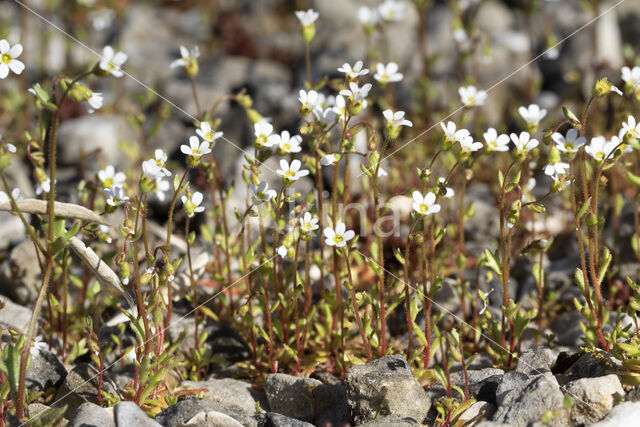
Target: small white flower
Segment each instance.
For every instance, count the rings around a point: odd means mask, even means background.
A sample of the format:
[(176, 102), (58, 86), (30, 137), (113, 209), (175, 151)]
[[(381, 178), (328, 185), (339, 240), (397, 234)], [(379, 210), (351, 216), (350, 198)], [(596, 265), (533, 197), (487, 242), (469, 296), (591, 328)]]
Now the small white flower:
[(396, 22), (400, 21), (404, 19), (405, 9), (405, 3), (401, 1), (391, 0), (386, 0), (378, 6), (378, 11), (382, 19), (389, 22)]
[(568, 163), (560, 162), (558, 162), (554, 164), (550, 163), (545, 166), (544, 173), (549, 176), (554, 176), (567, 174), (570, 166)]
[(92, 94), (90, 98), (86, 101), (86, 105), (85, 106), (89, 114), (93, 114), (96, 110), (100, 109), (103, 105), (103, 97), (102, 93), (92, 92)]
[(391, 62), (386, 65), (382, 63), (376, 63), (376, 72), (373, 77), (374, 79), (382, 84), (385, 84), (393, 82), (400, 82), (403, 78), (403, 74), (398, 72), (399, 68), (395, 62)]
[(309, 174), (309, 171), (304, 169), (300, 170), (301, 164), (299, 159), (295, 159), (289, 164), (286, 160), (282, 159), (280, 161), (280, 168), (275, 172), (286, 180), (290, 181), (294, 181)]
[(539, 142), (535, 139), (530, 139), (530, 134), (527, 131), (521, 132), (519, 136), (512, 132), (510, 136), (516, 148), (516, 153), (521, 153), (528, 152), (538, 146)]
[(611, 85), (609, 91), (609, 92), (613, 92), (621, 96), (623, 96), (623, 92), (617, 87), (613, 85)]
[(23, 48), (19, 43), (11, 47), (7, 40), (3, 39), (0, 42), (0, 79), (5, 79), (8, 75), (10, 70), (14, 72), (15, 74), (20, 75), (26, 66), (20, 61), (16, 59), (21, 55)]
[(342, 121), (343, 121), (347, 120), (348, 114), (348, 113), (346, 105), (346, 99), (341, 95), (337, 95), (335, 105), (336, 106), (332, 107), (335, 114)]
[[(4, 146), (7, 151), (11, 153), (16, 153), (17, 151), (17, 150), (16, 146), (10, 143), (5, 143)], [(1, 134), (0, 137), (0, 144), (3, 140), (3, 138)]]
[(483, 90), (478, 90), (475, 86), (472, 85), (464, 87), (459, 87), (458, 92), (462, 103), (467, 107), (482, 106), (485, 102), (487, 97), (487, 93)]
[(480, 142), (474, 142), (473, 137), (469, 135), (462, 138), (459, 141), (461, 148), (461, 154), (467, 154), (480, 150), (484, 145)]
[(107, 197), (106, 203), (111, 206), (116, 207), (123, 205), (123, 204), (130, 199), (124, 193), (123, 188), (118, 186), (114, 186), (109, 188), (105, 188), (104, 191)]
[(157, 165), (155, 159), (149, 159), (142, 162), (142, 168), (144, 176), (154, 180), (163, 175), (161, 168)]
[(126, 180), (126, 175), (121, 172), (115, 172), (115, 168), (111, 165), (109, 165), (104, 169), (99, 171), (98, 176), (104, 188), (109, 188), (115, 186), (122, 187)]
[(396, 111), (395, 114), (392, 110), (388, 109), (383, 111), (383, 115), (388, 124), (395, 126), (403, 126), (412, 127), (412, 122), (404, 118), (406, 113), (403, 111)]
[(334, 229), (328, 227), (324, 228), (325, 242), (328, 246), (334, 246), (338, 248), (344, 247), (348, 241), (355, 237), (355, 232), (352, 230), (346, 230), (346, 226), (343, 222), (339, 222)]
[[(50, 189), (51, 181), (50, 183), (50, 178), (47, 178), (44, 182), (40, 183), (37, 183), (35, 189), (36, 194), (39, 195), (43, 193), (49, 193)], [(57, 184), (57, 179), (56, 182)]]
[(319, 14), (315, 11), (313, 9), (309, 9), (306, 11), (296, 11), (295, 14), (296, 16), (299, 20), (303, 27), (304, 26), (308, 26), (314, 24), (315, 21), (319, 18)]
[(196, 45), (190, 52), (185, 46), (180, 46), (181, 58), (174, 61), (170, 64), (170, 68), (172, 69), (180, 67), (184, 67), (192, 63), (200, 56), (199, 48)]
[(166, 153), (161, 149), (156, 149), (154, 152), (154, 160), (156, 164), (160, 170), (161, 173), (166, 176), (171, 176), (171, 172), (167, 169), (166, 168), (166, 163), (168, 158)]
[(463, 28), (458, 28), (454, 30), (452, 35), (454, 40), (458, 43), (461, 44), (465, 43), (469, 40), (468, 36), (466, 32)]
[(626, 133), (624, 129), (621, 129), (618, 136), (615, 135), (611, 137), (609, 143), (612, 148), (612, 149), (616, 147), (624, 153), (629, 153), (633, 151), (632, 147), (626, 144), (624, 144), (624, 137)]
[(324, 109), (320, 107), (316, 107), (313, 111), (313, 113), (317, 120), (326, 125), (333, 124), (336, 120), (336, 113), (333, 107), (331, 107)]
[(456, 124), (450, 120), (446, 125), (442, 122), (440, 122), (441, 127), (444, 132), (446, 140), (452, 142), (461, 140), (466, 137), (470, 135), (469, 131), (465, 129), (456, 130)]
[(585, 147), (585, 151), (592, 157), (599, 162), (601, 162), (610, 155), (616, 145), (613, 145), (602, 136), (598, 136), (591, 139), (590, 144)]
[(103, 31), (111, 28), (113, 21), (116, 16), (116, 12), (114, 10), (106, 8), (101, 9), (92, 11), (89, 12), (89, 17), (91, 21), (93, 29), (97, 31)]
[(586, 142), (586, 138), (582, 136), (578, 137), (578, 133), (576, 129), (572, 128), (567, 131), (566, 137), (556, 131), (553, 135), (552, 133), (552, 138), (555, 143), (559, 151), (570, 153), (574, 153), (578, 151)]
[(538, 125), (541, 120), (545, 117), (547, 113), (547, 109), (542, 109), (536, 104), (531, 104), (527, 107), (523, 106), (519, 107), (518, 111), (522, 118), (528, 123), (534, 125)]
[(441, 208), (440, 205), (435, 203), (436, 199), (436, 194), (429, 192), (423, 196), (420, 192), (414, 191), (412, 194), (413, 201), (412, 207), (414, 211), (421, 215), (428, 215), (439, 212)]
[(156, 185), (156, 189), (155, 194), (157, 198), (160, 202), (164, 202), (167, 198), (167, 194), (171, 188), (171, 183), (166, 179), (164, 175), (159, 175), (155, 180)]
[[(358, 87), (358, 84), (355, 82), (350, 82), (349, 85), (350, 89), (345, 89), (340, 91), (339, 94), (346, 97), (352, 101), (352, 102), (356, 102), (364, 100), (367, 96), (373, 84), (368, 83), (362, 86), (363, 87)], [(363, 107), (366, 108), (366, 100)]]
[(319, 101), (319, 94), (315, 90), (311, 90), (307, 92), (303, 90), (300, 90), (298, 99), (301, 104), (301, 109), (306, 112), (313, 110), (318, 105)]
[(270, 147), (274, 145), (278, 145), (280, 139), (279, 135), (273, 133), (273, 126), (269, 123), (263, 120), (254, 124), (255, 136), (256, 140), (255, 141), (258, 148)]
[[(22, 199), (22, 196), (20, 191), (19, 188), (15, 188), (11, 191), (11, 195), (14, 200), (18, 201)], [(0, 204), (8, 203), (10, 200), (9, 196), (4, 191), (0, 191)]]
[(486, 145), (488, 152), (494, 151), (501, 152), (505, 152), (509, 150), (509, 147), (508, 147), (510, 140), (509, 136), (505, 134), (498, 134), (495, 128), (489, 128), (483, 135)]
[(388, 176), (388, 172), (380, 166), (379, 168), (378, 166), (378, 170), (377, 177), (379, 178)]
[(297, 153), (301, 151), (301, 147), (300, 145), (302, 141), (302, 137), (299, 135), (290, 136), (288, 131), (285, 130), (281, 132), (280, 137), (279, 148), (286, 153)]
[(200, 122), (200, 128), (196, 130), (196, 134), (200, 136), (204, 141), (210, 142), (210, 143), (223, 136), (223, 132), (215, 132), (212, 128), (210, 123), (206, 121)]
[[(446, 192), (444, 196), (442, 197), (449, 199), (453, 198), (455, 194), (454, 190), (450, 187), (446, 187)], [(445, 178), (441, 177), (437, 180), (440, 184), (444, 184), (445, 182)]]
[(630, 115), (629, 114), (627, 121), (622, 123), (622, 129), (628, 134), (634, 138), (639, 139), (640, 139), (640, 122), (636, 124), (636, 121), (634, 117)]
[(39, 353), (47, 349), (48, 345), (45, 341), (44, 343), (42, 336), (36, 336), (33, 342), (33, 347), (30, 348), (30, 354), (32, 358), (33, 358), (37, 357)]
[(197, 191), (192, 194), (184, 195), (181, 198), (183, 204), (186, 212), (189, 217), (193, 217), (197, 213), (203, 212), (205, 210), (204, 206), (200, 206), (203, 200), (203, 194)]
[(315, 230), (319, 228), (318, 222), (318, 218), (313, 217), (310, 212), (305, 212), (304, 216), (299, 220), (300, 224), (300, 228), (304, 234)]
[(286, 258), (288, 251), (288, 249), (284, 246), (279, 246), (276, 250), (278, 256), (279, 256), (282, 258)]
[(631, 86), (636, 86), (640, 85), (640, 67), (636, 66), (632, 68), (625, 66), (621, 70), (622, 80), (627, 84)]
[(127, 60), (128, 56), (123, 52), (115, 52), (111, 46), (105, 46), (103, 49), (103, 53), (101, 61), (99, 63), (99, 68), (105, 72), (114, 76), (114, 77), (121, 78), (124, 74), (121, 69), (121, 67)]
[(185, 144), (181, 146), (181, 152), (189, 156), (194, 157), (200, 157), (207, 154), (211, 152), (211, 150), (207, 141), (200, 141), (197, 136), (191, 136), (189, 140), (189, 147)]
[(371, 8), (365, 6), (361, 6), (358, 10), (357, 15), (358, 19), (362, 25), (372, 27), (378, 24), (380, 20), (380, 16), (377, 9)]
[(260, 182), (258, 186), (252, 183), (250, 186), (250, 190), (252, 197), (253, 203), (257, 204), (261, 204), (269, 201), (277, 195), (276, 191), (272, 189), (268, 189), (268, 183), (265, 181)]
[(352, 67), (349, 63), (345, 63), (336, 70), (343, 73), (350, 79), (355, 79), (361, 76), (363, 76), (369, 73), (369, 69), (363, 69), (363, 61), (359, 60)]
[(336, 160), (336, 158), (334, 154), (328, 154), (320, 159), (320, 164), (323, 166), (328, 166), (334, 164)]

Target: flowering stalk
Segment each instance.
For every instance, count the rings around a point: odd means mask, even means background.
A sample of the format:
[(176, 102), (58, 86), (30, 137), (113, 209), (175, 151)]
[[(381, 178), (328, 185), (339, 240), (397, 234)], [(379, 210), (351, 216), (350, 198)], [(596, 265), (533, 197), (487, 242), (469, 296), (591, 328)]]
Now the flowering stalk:
[(353, 283), (351, 269), (349, 259), (349, 252), (347, 245), (343, 251), (343, 255), (345, 258), (345, 263), (347, 267), (347, 275), (349, 284), (349, 288), (354, 314), (363, 343), (367, 356), (367, 360), (370, 361), (374, 358), (373, 357), (370, 343), (363, 326), (358, 307), (357, 302), (355, 287)]

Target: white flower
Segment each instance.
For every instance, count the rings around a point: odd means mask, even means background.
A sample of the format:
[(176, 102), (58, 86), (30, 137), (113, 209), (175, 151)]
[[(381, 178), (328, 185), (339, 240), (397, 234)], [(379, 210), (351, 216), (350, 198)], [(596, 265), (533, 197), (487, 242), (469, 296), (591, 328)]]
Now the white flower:
[(398, 72), (399, 68), (395, 62), (391, 62), (386, 65), (382, 63), (376, 63), (376, 72), (373, 77), (376, 80), (382, 84), (386, 84), (392, 82), (400, 82), (403, 78), (403, 74)]
[(480, 106), (484, 105), (487, 97), (487, 93), (483, 90), (478, 90), (475, 86), (472, 85), (464, 87), (460, 87), (458, 90), (462, 103), (467, 107)]
[[(446, 191), (445, 195), (442, 197), (449, 199), (453, 198), (455, 194), (454, 190), (450, 187), (446, 187), (445, 189)], [(443, 185), (444, 185), (445, 181), (445, 178), (441, 177), (439, 179), (438, 177), (438, 182)]]
[(12, 47), (9, 44), (7, 40), (3, 39), (0, 42), (0, 79), (5, 79), (8, 75), (10, 70), (18, 75), (21, 74), (25, 67), (23, 63), (15, 58), (20, 56), (23, 50), (22, 45), (18, 43)]
[(269, 123), (263, 120), (262, 120), (254, 124), (255, 135), (256, 139), (256, 144), (259, 148), (270, 147), (274, 145), (278, 145), (280, 139), (279, 135), (273, 134), (273, 126)]
[(250, 190), (252, 197), (253, 202), (256, 204), (261, 204), (269, 201), (277, 195), (276, 191), (272, 189), (268, 189), (268, 183), (265, 181), (260, 182), (258, 186), (252, 183), (250, 186)]
[(299, 135), (290, 136), (289, 131), (283, 130), (280, 135), (279, 148), (286, 153), (297, 153), (301, 151), (300, 145), (302, 141), (302, 137)]
[[(339, 94), (348, 98), (352, 101), (357, 102), (363, 100), (367, 97), (370, 90), (373, 84), (368, 83), (364, 85), (360, 88), (356, 82), (349, 82), (349, 89), (340, 90)], [(366, 100), (363, 107), (364, 109), (366, 106)]]
[(467, 154), (480, 150), (484, 145), (480, 142), (474, 142), (473, 137), (469, 135), (462, 138), (459, 141), (461, 148), (461, 154)]
[(536, 104), (531, 104), (527, 107), (523, 106), (519, 107), (518, 111), (522, 118), (528, 123), (534, 125), (538, 125), (541, 120), (545, 117), (547, 113), (547, 109), (542, 109)]
[(277, 174), (282, 176), (285, 180), (294, 181), (309, 174), (309, 171), (304, 169), (300, 170), (301, 164), (300, 160), (295, 159), (289, 164), (286, 160), (282, 159), (280, 161), (280, 168), (276, 172)]
[[(9, 143), (5, 143), (4, 145), (5, 149), (11, 153), (15, 153), (17, 152), (17, 148), (13, 144)], [(1, 134), (0, 137), (0, 144), (3, 140), (3, 138)]]
[(544, 173), (549, 176), (555, 176), (567, 174), (570, 166), (568, 163), (560, 162), (555, 163), (550, 163), (545, 166)]
[(99, 171), (98, 176), (104, 188), (109, 188), (115, 186), (122, 187), (126, 180), (126, 175), (121, 172), (115, 172), (115, 168), (111, 165), (109, 165), (104, 169)]
[(154, 180), (163, 175), (161, 168), (157, 165), (155, 159), (149, 159), (142, 162), (142, 168), (144, 176)]
[(626, 83), (631, 86), (636, 86), (640, 85), (640, 67), (636, 66), (632, 68), (625, 66), (621, 70), (622, 80)]
[(314, 22), (318, 19), (319, 15), (317, 12), (312, 9), (308, 9), (307, 11), (296, 11), (295, 14), (303, 26), (308, 26), (314, 24)]
[(105, 8), (89, 12), (89, 17), (91, 21), (93, 29), (97, 31), (102, 31), (111, 28), (113, 20), (116, 16), (116, 12), (114, 10)]
[(373, 8), (370, 8), (365, 6), (361, 6), (358, 10), (357, 15), (358, 19), (362, 25), (372, 27), (376, 25), (380, 20), (380, 16), (377, 10)]
[(36, 336), (33, 342), (33, 347), (29, 349), (31, 357), (33, 358), (37, 357), (39, 353), (47, 349), (48, 346), (46, 342), (44, 342), (42, 336)]
[(128, 56), (123, 52), (115, 52), (111, 46), (105, 46), (103, 49), (103, 53), (101, 61), (99, 63), (99, 68), (108, 74), (110, 74), (118, 78), (122, 77), (124, 74), (121, 69), (121, 67), (127, 60)]
[(396, 111), (395, 114), (392, 110), (388, 109), (383, 111), (383, 115), (389, 125), (394, 126), (405, 126), (412, 127), (412, 122), (404, 118), (406, 112), (402, 111)]
[(509, 136), (505, 134), (498, 134), (495, 128), (489, 128), (483, 135), (484, 139), (486, 143), (487, 150), (491, 152), (491, 151), (504, 152), (509, 150), (509, 147), (508, 147), (510, 140)]
[(325, 125), (331, 124), (335, 122), (336, 118), (336, 114), (332, 106), (323, 110), (321, 107), (316, 107), (313, 111), (313, 113), (318, 121), (319, 121)]
[(210, 123), (206, 121), (200, 122), (200, 128), (196, 130), (196, 134), (200, 136), (203, 140), (209, 142), (213, 142), (217, 139), (223, 136), (223, 132), (214, 132), (212, 128)]
[[(15, 188), (11, 191), (11, 195), (14, 200), (18, 201), (22, 199), (21, 193), (19, 189), (20, 188)], [(0, 191), (0, 204), (8, 203), (10, 200), (9, 196), (4, 191)]]
[(636, 123), (636, 121), (634, 117), (630, 115), (629, 114), (627, 121), (622, 123), (622, 129), (628, 134), (634, 138), (639, 139), (640, 139), (640, 123)]
[(452, 142), (459, 141), (465, 137), (470, 135), (469, 131), (465, 129), (456, 130), (456, 125), (453, 121), (449, 121), (446, 126), (443, 122), (439, 122), (444, 132), (446, 140)]
[(585, 147), (585, 151), (592, 157), (599, 162), (601, 162), (610, 155), (615, 147), (611, 142), (606, 140), (603, 136), (599, 136), (591, 139), (590, 144)]
[(335, 114), (341, 121), (345, 121), (347, 118), (348, 114), (346, 106), (346, 102), (345, 98), (341, 95), (336, 96), (335, 106), (331, 108)]
[[(47, 178), (44, 182), (38, 183), (36, 185), (35, 191), (37, 195), (39, 195), (43, 193), (49, 193), (50, 189), (50, 178)], [(57, 179), (56, 182), (57, 184)]]
[(454, 40), (458, 43), (461, 44), (465, 43), (469, 40), (466, 31), (462, 28), (458, 28), (454, 30), (452, 35)]
[(185, 46), (180, 46), (181, 58), (174, 61), (170, 64), (170, 68), (172, 69), (180, 67), (184, 67), (190, 64), (198, 58), (200, 54), (198, 46), (195, 46), (190, 52)]
[(355, 237), (355, 232), (352, 230), (346, 230), (346, 226), (343, 222), (339, 222), (334, 229), (327, 227), (324, 230), (324, 234), (326, 238), (325, 243), (329, 246), (334, 246), (338, 248), (344, 247), (348, 241)]
[(527, 152), (533, 149), (538, 146), (539, 142), (535, 139), (530, 139), (530, 135), (527, 131), (521, 132), (519, 136), (512, 132), (510, 136), (516, 148), (516, 152), (521, 153)]
[(86, 108), (89, 114), (93, 114), (96, 110), (100, 109), (103, 105), (103, 97), (102, 93), (92, 92), (92, 93), (91, 97), (87, 100)]
[(313, 217), (310, 212), (305, 212), (304, 216), (299, 219), (300, 224), (300, 228), (304, 234), (305, 233), (313, 231), (319, 228), (318, 222), (318, 218)]
[(615, 136), (617, 135), (612, 136), (609, 142), (610, 145), (612, 150), (616, 148), (620, 150), (624, 153), (629, 153), (633, 151), (633, 148), (623, 142), (625, 133), (624, 129), (621, 129), (620, 134), (621, 135)]
[(181, 152), (189, 156), (198, 158), (211, 152), (211, 150), (207, 141), (200, 142), (197, 136), (191, 136), (189, 140), (189, 147), (185, 144), (181, 146)]
[(440, 205), (435, 203), (436, 199), (436, 194), (429, 192), (423, 196), (420, 192), (414, 191), (412, 194), (413, 201), (412, 207), (414, 211), (421, 215), (427, 215), (439, 212), (441, 207)]
[(166, 153), (161, 149), (156, 149), (154, 152), (154, 160), (156, 165), (160, 170), (161, 173), (166, 176), (171, 176), (171, 172), (165, 167), (168, 158)]
[(311, 90), (307, 92), (303, 90), (300, 90), (298, 99), (301, 104), (301, 109), (305, 112), (311, 111), (318, 105), (319, 101), (319, 94), (315, 90)]
[(288, 250), (285, 246), (280, 246), (276, 249), (277, 255), (278, 255), (283, 258), (284, 258), (287, 256)]
[(171, 183), (166, 179), (164, 175), (159, 175), (155, 180), (156, 185), (156, 189), (155, 194), (157, 198), (160, 202), (165, 202), (167, 194), (171, 188)]
[(623, 92), (617, 87), (613, 85), (610, 85), (610, 87), (609, 92), (613, 92), (621, 96), (623, 96)]
[(105, 188), (104, 191), (107, 197), (106, 201), (108, 205), (115, 207), (122, 205), (130, 199), (124, 193), (123, 188), (118, 186), (114, 186), (109, 188)]
[(363, 69), (363, 61), (359, 60), (352, 66), (348, 63), (344, 63), (339, 69), (338, 67), (337, 71), (347, 74), (345, 75), (350, 79), (354, 79), (365, 75), (369, 73), (369, 69)]
[(192, 194), (182, 195), (181, 199), (188, 217), (193, 217), (197, 213), (202, 212), (205, 210), (204, 206), (200, 206), (203, 200), (203, 195), (198, 190)]
[(566, 137), (556, 131), (553, 135), (552, 133), (552, 138), (555, 143), (559, 151), (570, 153), (574, 153), (578, 151), (586, 142), (586, 138), (582, 136), (578, 137), (578, 133), (576, 129), (572, 128), (567, 131)]
[(320, 159), (320, 164), (323, 166), (328, 166), (334, 164), (336, 160), (336, 158), (334, 154), (328, 154)]
[(390, 0), (386, 0), (378, 6), (378, 11), (382, 19), (386, 21), (392, 22), (396, 22), (400, 21), (404, 18), (405, 8), (405, 3), (401, 1)]

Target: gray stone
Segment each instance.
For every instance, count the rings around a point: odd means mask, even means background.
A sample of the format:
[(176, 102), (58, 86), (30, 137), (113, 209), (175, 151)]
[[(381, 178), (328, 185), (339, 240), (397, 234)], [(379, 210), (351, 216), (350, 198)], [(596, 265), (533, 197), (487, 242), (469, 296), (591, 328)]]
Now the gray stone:
[(190, 426), (207, 427), (242, 427), (242, 424), (237, 421), (233, 418), (223, 413), (215, 411), (210, 411), (205, 413), (200, 413), (185, 423), (180, 423), (175, 426), (178, 427), (186, 427)]
[(6, 297), (1, 295), (0, 296), (0, 303), (3, 307), (0, 311), (0, 325), (4, 328), (12, 328), (22, 333), (26, 332), (29, 323), (32, 315), (32, 310), (21, 305), (15, 303)]
[[(238, 333), (233, 330), (230, 326), (219, 322), (210, 322), (200, 328), (199, 333), (207, 331), (207, 339), (205, 344), (212, 354), (216, 356), (221, 361), (223, 366), (236, 362), (248, 359), (250, 356), (250, 350), (247, 344)], [(186, 333), (183, 343), (185, 349), (193, 348), (195, 330), (193, 317), (184, 317), (174, 322), (169, 330), (169, 334), (172, 341), (176, 341), (183, 331)]]
[(599, 377), (610, 374), (624, 371), (622, 362), (607, 352), (599, 349), (596, 349), (583, 352), (576, 361), (568, 370), (567, 374), (568, 380), (573, 380), (583, 378), (588, 378)]
[(625, 395), (621, 382), (617, 375), (608, 375), (603, 377), (591, 378), (583, 378), (570, 382), (563, 387), (563, 391), (573, 399), (573, 403), (571, 411), (571, 421), (577, 424), (590, 424), (598, 421), (604, 417), (612, 408), (616, 400), (622, 400)]
[(264, 385), (271, 411), (293, 418), (305, 421), (313, 421), (314, 417), (314, 389), (323, 384), (319, 381), (314, 379), (293, 376), (285, 374), (276, 373), (268, 375)]
[(180, 401), (162, 410), (154, 419), (163, 426), (173, 426), (181, 423), (185, 423), (200, 413), (208, 413), (211, 409), (210, 403), (203, 400), (188, 398)]
[[(32, 403), (28, 405), (28, 413), (31, 420), (36, 421), (40, 421), (41, 425), (50, 423), (54, 420), (51, 419), (46, 419), (54, 415), (50, 411), (53, 409), (48, 406), (40, 403)], [(13, 425), (10, 422), (9, 425)], [(19, 425), (18, 423), (14, 425)]]
[[(549, 372), (540, 375), (530, 376), (513, 372), (519, 376), (507, 381), (508, 391), (498, 389), (499, 406), (494, 416), (494, 421), (501, 422), (517, 427), (524, 427), (539, 420), (546, 411), (551, 411), (562, 408), (564, 397), (554, 376)], [(567, 425), (567, 420), (562, 415), (553, 419), (551, 425), (556, 426)], [(506, 379), (509, 374), (505, 374)]]
[(536, 374), (541, 374), (545, 372), (551, 372), (552, 367), (555, 362), (556, 356), (550, 348), (538, 347), (525, 351), (519, 356), (516, 371), (531, 375)]
[(133, 402), (127, 401), (123, 401), (115, 405), (114, 410), (115, 421), (117, 427), (127, 427), (131, 426), (142, 427), (162, 427), (157, 422), (150, 418)]
[(42, 281), (41, 271), (34, 245), (31, 240), (26, 240), (21, 243), (12, 249), (9, 258), (0, 265), (0, 292), (12, 298), (15, 302), (26, 305), (35, 302), (39, 287)]
[[(488, 368), (478, 370), (467, 370), (469, 389), (469, 398), (474, 398), (478, 400), (496, 404), (496, 390), (501, 383), (504, 373), (502, 369)], [(427, 394), (433, 402), (447, 396), (444, 386), (438, 383), (426, 389)], [(463, 391), (465, 387), (464, 375), (462, 371), (457, 371), (450, 374), (451, 381)], [(462, 398), (457, 391), (453, 390), (453, 396), (457, 398)]]
[(494, 405), (488, 402), (482, 401), (477, 401), (462, 414), (459, 419), (464, 421), (464, 426), (471, 426), (476, 425), (479, 421), (484, 420), (490, 419), (494, 414), (497, 409)]
[(77, 408), (70, 420), (69, 427), (115, 427), (116, 425), (114, 420), (105, 409), (95, 404), (87, 402)]
[(208, 389), (204, 394), (204, 400), (219, 403), (223, 405), (235, 405), (248, 414), (253, 414), (256, 410), (256, 403), (259, 403), (262, 409), (268, 409), (268, 401), (265, 393), (259, 390), (253, 389), (251, 383), (230, 378), (223, 379), (212, 379), (198, 382), (188, 381), (183, 382), (182, 385), (196, 389)]
[[(68, 405), (65, 414), (66, 419), (71, 417), (76, 409), (85, 402), (95, 402), (98, 394), (98, 371), (96, 367), (87, 363), (77, 365), (71, 369), (56, 394), (55, 400), (58, 406)], [(103, 374), (102, 390), (118, 397), (118, 392), (114, 382), (110, 379), (108, 375)]]
[(15, 244), (25, 239), (26, 235), (26, 231), (20, 218), (7, 212), (0, 212), (0, 236), (3, 236), (0, 240), (0, 250), (6, 250), (13, 244)]
[(40, 350), (36, 357), (32, 357), (30, 365), (26, 375), (26, 386), (29, 391), (37, 392), (59, 387), (67, 375), (67, 371), (63, 363), (59, 360), (57, 356), (45, 350)]
[(637, 425), (640, 418), (640, 402), (624, 402), (615, 406), (607, 415), (605, 419), (590, 426), (591, 427), (609, 427), (632, 426)]
[(348, 401), (355, 423), (362, 423), (376, 419), (381, 416), (390, 415), (397, 415), (401, 417), (410, 417), (420, 423), (424, 420), (431, 406), (431, 401), (419, 383), (414, 377), (405, 359), (398, 355), (383, 357), (368, 363), (354, 366), (347, 372), (345, 380)]
[(367, 422), (363, 424), (359, 424), (359, 427), (411, 427), (416, 426), (420, 424), (410, 417), (405, 417), (405, 418), (395, 415), (386, 416), (380, 417), (378, 419)]
[(266, 413), (255, 414), (254, 418), (257, 422), (257, 427), (312, 427), (313, 424), (303, 421), (288, 417), (284, 415), (277, 413), (270, 412)]
[(347, 400), (346, 392), (343, 383), (330, 385), (326, 384), (322, 384), (314, 388), (312, 392), (314, 397), (314, 402), (317, 412), (314, 422), (317, 425), (329, 425), (338, 426), (347, 425), (351, 423), (350, 409)]

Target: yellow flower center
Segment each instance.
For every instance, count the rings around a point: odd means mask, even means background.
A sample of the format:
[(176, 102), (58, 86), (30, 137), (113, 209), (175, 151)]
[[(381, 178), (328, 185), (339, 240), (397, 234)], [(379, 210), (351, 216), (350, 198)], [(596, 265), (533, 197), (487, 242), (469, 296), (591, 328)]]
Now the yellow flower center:
[(1, 60), (2, 62), (3, 63), (8, 65), (11, 62), (12, 58), (8, 53), (4, 53), (6, 54), (2, 54)]
[(256, 195), (257, 198), (261, 200), (265, 199), (265, 194), (262, 192), (257, 192)]
[(344, 241), (344, 239), (342, 235), (335, 235), (333, 239), (334, 243), (340, 243)]
[(389, 75), (385, 73), (380, 76), (380, 80), (385, 81), (389, 80), (390, 76)]
[(106, 178), (103, 183), (105, 188), (110, 188), (114, 183), (112, 178)]
[(302, 226), (303, 230), (307, 230), (307, 231), (311, 229), (311, 223), (307, 222), (304, 222)]
[(210, 131), (205, 134), (205, 139), (210, 140), (212, 140), (214, 136), (214, 135), (213, 131)]
[(267, 142), (267, 138), (266, 135), (262, 134), (257, 137), (257, 141), (260, 146), (264, 146)]
[(594, 157), (598, 160), (603, 160), (604, 156), (604, 153), (602, 152), (597, 152)]
[(427, 212), (429, 208), (428, 207), (426, 204), (423, 203), (419, 205), (420, 212), (425, 213)]
[(296, 173), (291, 170), (287, 170), (286, 172), (285, 170), (285, 176), (287, 177), (294, 178), (296, 175)]
[(570, 151), (574, 150), (575, 146), (572, 143), (568, 142), (569, 143), (565, 143), (565, 149), (570, 150)]
[(283, 143), (282, 146), (282, 148), (286, 150), (290, 150), (291, 149), (291, 145), (288, 143)]

